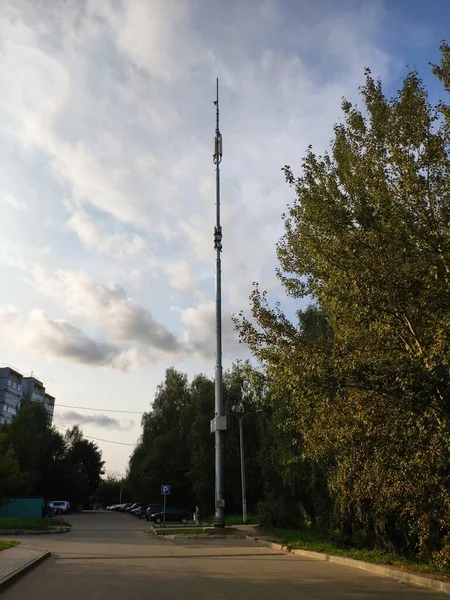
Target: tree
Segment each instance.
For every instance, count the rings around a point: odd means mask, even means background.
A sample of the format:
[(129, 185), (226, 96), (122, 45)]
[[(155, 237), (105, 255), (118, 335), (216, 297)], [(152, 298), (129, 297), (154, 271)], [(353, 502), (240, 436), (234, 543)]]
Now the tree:
[[(450, 562), (450, 540), (447, 535), (447, 517), (450, 507), (450, 487), (448, 481), (449, 448), (450, 266), (450, 197), (448, 193), (450, 168), (450, 109), (444, 102), (432, 107), (417, 72), (408, 73), (398, 94), (389, 100), (368, 70), (361, 93), (364, 111), (343, 100), (344, 122), (335, 126), (331, 153), (317, 157), (310, 147), (302, 164), (302, 175), (295, 178), (289, 166), (284, 169), (287, 180), (297, 195), (284, 218), (285, 232), (277, 247), (280, 268), (278, 275), (292, 299), (312, 298), (326, 319), (321, 323), (313, 313), (300, 315), (301, 323), (290, 323), (279, 306), (272, 309), (257, 286), (251, 296), (253, 321), (242, 315), (236, 320), (241, 336), (265, 367), (289, 413), (285, 428), (301, 446), (300, 457), (326, 466), (326, 491), (333, 499), (335, 523), (345, 535), (406, 551), (433, 552), (437, 561)], [(444, 44), (442, 65), (434, 67), (435, 73), (450, 92), (450, 48)]]
[[(214, 437), (210, 431), (210, 422), (214, 413), (214, 381), (204, 375), (196, 375), (190, 385), (186, 375), (171, 368), (166, 371), (165, 380), (158, 388), (150, 411), (144, 414), (142, 421), (143, 430), (141, 438), (130, 459), (126, 482), (134, 498), (140, 501), (154, 501), (159, 497), (161, 484), (168, 483), (172, 486), (170, 502), (192, 508), (199, 503), (203, 515), (214, 514)], [(255, 507), (259, 499), (262, 486), (259, 467), (258, 414), (253, 415), (255, 404), (253, 396), (243, 393), (249, 365), (236, 363), (230, 371), (224, 374), (224, 403), (229, 419), (229, 432), (227, 438), (226, 466), (227, 512), (241, 512), (240, 461), (238, 420), (230, 413), (244, 410), (252, 420), (246, 430), (246, 457), (248, 488), (248, 504), (250, 509)]]
[(67, 482), (66, 494), (74, 506), (83, 505), (99, 486), (102, 474), (104, 473), (104, 463), (101, 452), (96, 443), (83, 437), (82, 431), (78, 425), (74, 425), (72, 428), (67, 430), (65, 436), (67, 465), (70, 465), (70, 478)]
[(30, 496), (40, 487), (45, 450), (51, 433), (48, 413), (44, 406), (25, 397), (22, 401), (17, 414), (6, 430), (9, 443), (17, 458), (22, 472), (27, 473), (27, 477), (19, 491)]
[(122, 502), (126, 502), (132, 500), (126, 487), (121, 480), (114, 476), (108, 475), (100, 480), (99, 485), (91, 497), (91, 503), (98, 503), (104, 507), (118, 503), (122, 497)]
[(9, 445), (8, 439), (6, 433), (0, 433), (0, 504), (3, 502), (6, 496), (22, 486), (26, 480), (25, 474), (21, 473), (19, 462), (13, 450)]
[(190, 505), (192, 501), (192, 494), (187, 475), (189, 468), (189, 457), (187, 448), (189, 432), (189, 424), (186, 418), (189, 395), (187, 376), (177, 371), (173, 368), (168, 368), (166, 373), (164, 382), (158, 386), (154, 401), (151, 410), (143, 415), (142, 421), (143, 431), (141, 438), (130, 459), (127, 481), (133, 494), (141, 501), (153, 501), (160, 496), (160, 486), (168, 482), (172, 488), (170, 501), (176, 504)]
[(204, 375), (196, 375), (190, 386), (190, 429), (188, 437), (189, 461), (189, 469), (187, 475), (192, 486), (193, 503), (200, 505), (202, 515), (214, 513), (214, 483), (215, 479), (214, 446), (214, 437), (210, 431), (210, 423), (214, 410), (214, 381)]

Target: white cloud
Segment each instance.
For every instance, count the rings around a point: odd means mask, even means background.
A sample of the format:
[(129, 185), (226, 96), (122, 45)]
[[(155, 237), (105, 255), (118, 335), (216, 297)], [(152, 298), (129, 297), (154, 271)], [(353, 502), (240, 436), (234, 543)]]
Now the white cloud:
[[(180, 319), (185, 328), (183, 333), (182, 340), (187, 350), (192, 349), (201, 360), (210, 360), (215, 356), (216, 344), (216, 323), (215, 302), (207, 301), (203, 301), (196, 306), (183, 309), (175, 308), (174, 310), (180, 314)], [(245, 348), (239, 344), (238, 337), (234, 329), (230, 314), (226, 310), (222, 310), (222, 332), (223, 354), (225, 359), (230, 360), (234, 360), (247, 353)]]
[(169, 264), (166, 266), (165, 271), (169, 278), (170, 285), (175, 289), (183, 291), (193, 291), (194, 279), (192, 270), (190, 266), (187, 262), (180, 260)]
[(10, 207), (18, 211), (22, 211), (26, 210), (26, 206), (23, 202), (19, 201), (16, 197), (11, 194), (5, 194), (2, 198), (3, 202), (9, 206)]
[(0, 323), (5, 329), (9, 329), (14, 328), (15, 323), (20, 317), (20, 311), (15, 307), (11, 305), (6, 305), (8, 306), (0, 307)]
[(90, 219), (82, 209), (77, 209), (72, 215), (67, 222), (67, 227), (71, 230), (76, 233), (82, 243), (87, 249), (99, 254), (109, 255), (121, 260), (129, 258), (143, 257), (145, 251), (149, 252), (147, 246), (145, 239), (137, 233), (126, 234), (118, 233), (109, 233), (108, 229), (104, 222), (97, 220)]
[[(130, 370), (153, 362), (159, 366), (192, 357), (192, 368), (199, 371), (215, 353), (213, 232), (215, 186), (211, 150), (214, 122), (215, 77), (220, 77), (221, 125), (224, 143), (222, 170), (224, 353), (228, 363), (246, 350), (238, 345), (229, 314), (247, 307), (253, 280), (274, 294), (282, 294), (274, 273), (276, 262), (275, 245), (282, 232), (281, 216), (292, 196), (279, 169), (289, 163), (297, 173), (306, 147), (312, 143), (319, 153), (328, 147), (343, 95), (355, 98), (366, 65), (384, 78), (392, 72), (392, 59), (379, 47), (386, 16), (382, 3), (356, 3), (352, 0), (314, 2), (273, 0), (213, 2), (194, 0), (67, 0), (60, 2), (5, 0), (0, 11), (0, 137), (0, 203), (6, 206), (0, 249), (4, 275), (4, 301), (14, 305), (0, 311), (3, 333), (13, 323), (12, 343), (20, 344), (20, 353), (56, 357), (75, 364)], [(117, 373), (107, 375), (128, 395), (129, 382), (153, 392), (149, 368), (128, 376), (126, 387)], [(88, 387), (96, 397), (111, 390), (108, 380), (97, 378)], [(23, 277), (31, 279), (35, 289), (24, 295)], [(52, 254), (42, 255), (35, 249), (52, 247)], [(83, 382), (90, 377), (77, 370)]]
[(81, 330), (62, 319), (53, 319), (42, 311), (32, 310), (29, 315), (25, 331), (25, 341), (37, 352), (93, 366), (107, 366), (126, 371), (141, 366), (142, 362), (136, 349), (124, 349), (117, 345), (104, 342), (97, 341), (84, 334)]
[(72, 410), (68, 411), (66, 410), (61, 413), (58, 411), (54, 418), (55, 422), (64, 427), (70, 427), (75, 424), (86, 425), (86, 424), (109, 430), (130, 431), (134, 425), (134, 421), (130, 420), (119, 420), (104, 414), (87, 414)]
[(95, 340), (87, 335), (80, 329), (63, 319), (54, 319), (41, 310), (33, 309), (27, 315), (21, 313), (16, 307), (8, 306), (4, 308), (0, 307), (0, 322), (4, 331), (11, 334), (10, 341), (15, 345), (25, 351), (40, 355), (66, 360), (91, 366), (107, 366), (111, 368), (126, 371), (138, 368), (147, 360), (134, 348), (125, 348), (116, 344)]
[(165, 326), (158, 322), (146, 308), (128, 296), (123, 288), (116, 284), (102, 285), (83, 273), (59, 269), (53, 277), (49, 277), (41, 267), (37, 266), (32, 269), (35, 286), (45, 294), (64, 304), (68, 312), (104, 329), (113, 340), (139, 343), (150, 349), (170, 354), (179, 351), (177, 339)]
[(165, 0), (153, 0), (149, 2), (142, 0), (131, 0), (124, 4), (123, 18), (117, 24), (117, 39), (120, 49), (141, 67), (147, 70), (153, 76), (165, 82), (170, 82), (189, 66), (191, 56), (200, 50), (189, 26), (192, 2), (173, 2), (169, 3)]

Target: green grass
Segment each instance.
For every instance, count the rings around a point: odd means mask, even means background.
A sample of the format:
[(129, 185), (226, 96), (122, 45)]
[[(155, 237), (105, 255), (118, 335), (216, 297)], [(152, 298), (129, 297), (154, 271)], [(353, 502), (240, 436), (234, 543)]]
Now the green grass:
[[(234, 526), (243, 524), (243, 519), (241, 514), (234, 514), (230, 515), (227, 515), (225, 519), (227, 526)], [(246, 524), (259, 524), (259, 518), (255, 515), (247, 515), (247, 519)], [(212, 525), (214, 522), (214, 516), (204, 519), (204, 523)]]
[(58, 529), (62, 527), (69, 527), (72, 525), (63, 519), (57, 518), (53, 519), (39, 518), (27, 518), (0, 518), (0, 530), (39, 530)]
[(0, 540), (0, 551), (5, 550), (12, 547), (19, 545), (20, 542), (15, 541), (11, 540)]
[(194, 534), (200, 534), (204, 533), (203, 528), (193, 527), (178, 528), (168, 527), (161, 527), (153, 530), (158, 535), (168, 535), (187, 534), (185, 535)]
[(224, 535), (230, 534), (234, 534), (238, 531), (235, 529), (220, 528), (186, 527), (162, 527), (153, 530), (158, 535), (164, 536), (165, 535), (196, 535), (200, 534), (209, 535), (215, 535), (219, 534)]
[(330, 535), (316, 531), (310, 528), (300, 529), (273, 529), (263, 529), (259, 537), (288, 546), (294, 549), (301, 549), (345, 557), (377, 564), (386, 565), (418, 572), (425, 574), (432, 574), (450, 576), (450, 569), (439, 569), (430, 563), (412, 559), (405, 558), (395, 553), (377, 549), (362, 549), (342, 545)]

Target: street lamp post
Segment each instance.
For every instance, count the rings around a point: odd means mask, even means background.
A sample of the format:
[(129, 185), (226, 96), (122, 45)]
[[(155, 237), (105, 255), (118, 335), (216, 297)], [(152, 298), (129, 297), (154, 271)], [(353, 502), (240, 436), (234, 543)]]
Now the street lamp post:
[(243, 415), (239, 417), (238, 416), (239, 422), (240, 452), (241, 481), (242, 504), (243, 524), (247, 523), (247, 507), (246, 486), (246, 482), (244, 444), (243, 424), (243, 420), (245, 415)]
[(261, 411), (263, 409), (259, 409), (250, 413), (244, 413), (239, 415), (235, 413), (230, 413), (234, 416), (239, 420), (239, 429), (240, 451), (241, 486), (242, 506), (243, 521), (244, 525), (247, 521), (247, 507), (246, 484), (245, 454), (244, 441), (243, 421), (246, 416), (250, 414), (254, 414)]

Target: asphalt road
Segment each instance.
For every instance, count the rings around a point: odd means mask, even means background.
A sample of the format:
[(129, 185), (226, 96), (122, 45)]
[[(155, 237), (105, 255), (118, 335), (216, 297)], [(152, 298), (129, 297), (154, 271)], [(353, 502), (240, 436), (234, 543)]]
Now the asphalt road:
[(105, 513), (85, 513), (69, 516), (74, 526), (72, 533), (26, 538), (27, 544), (49, 549), (54, 555), (2, 592), (2, 600), (22, 600), (27, 597), (36, 600), (146, 600), (151, 597), (157, 600), (302, 600), (358, 599), (369, 600), (428, 600), (446, 597), (442, 594), (398, 583), (391, 579), (370, 574), (360, 570), (306, 558), (286, 555), (246, 540), (161, 540), (151, 536), (146, 520), (140, 521), (128, 515)]

